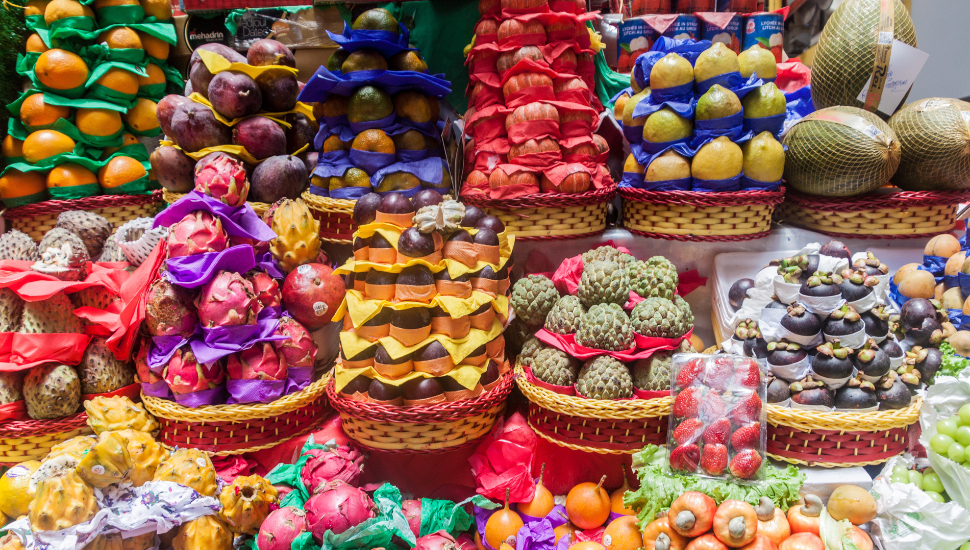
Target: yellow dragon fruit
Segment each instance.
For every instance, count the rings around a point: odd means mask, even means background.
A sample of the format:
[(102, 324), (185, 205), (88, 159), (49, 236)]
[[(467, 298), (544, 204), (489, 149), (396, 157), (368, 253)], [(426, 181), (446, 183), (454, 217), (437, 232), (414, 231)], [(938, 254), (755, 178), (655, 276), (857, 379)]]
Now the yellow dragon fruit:
[(122, 482), (126, 479), (133, 465), (131, 457), (127, 449), (127, 440), (116, 432), (104, 432), (99, 437), (97, 442), (80, 461), (76, 468), (78, 475), (86, 482), (94, 487), (103, 488), (109, 485)]
[(97, 439), (91, 436), (85, 435), (75, 437), (53, 446), (47, 456), (40, 462), (44, 463), (60, 455), (69, 455), (74, 457), (79, 460), (85, 455), (88, 450), (92, 448), (97, 441)]
[(238, 534), (255, 535), (258, 531), (260, 526), (271, 511), (278, 507), (278, 492), (276, 488), (261, 476), (255, 475), (246, 477), (240, 476), (223, 489), (219, 497), (222, 508), (219, 513), (219, 517), (227, 523), (232, 531)]
[(121, 550), (149, 550), (155, 546), (155, 532), (152, 531), (144, 534), (122, 539), (121, 541), (122, 545)]
[(155, 472), (154, 481), (169, 481), (189, 487), (203, 496), (215, 496), (217, 486), (215, 470), (209, 457), (204, 453), (195, 449), (183, 448), (175, 451)]
[(169, 452), (152, 438), (150, 434), (136, 430), (122, 430), (115, 433), (127, 440), (127, 449), (132, 461), (132, 467), (128, 477), (134, 486), (138, 487), (153, 479), (156, 472), (163, 460), (169, 458)]
[(32, 529), (36, 531), (52, 531), (64, 529), (91, 520), (99, 510), (92, 487), (88, 485), (73, 471), (58, 470), (37, 484), (36, 494), (29, 507), (28, 517)]
[(213, 515), (207, 515), (188, 522), (182, 525), (172, 543), (174, 550), (233, 550), (233, 535), (228, 526), (220, 519)]
[(100, 397), (84, 402), (84, 406), (88, 416), (87, 422), (97, 435), (107, 431), (116, 431), (128, 429), (151, 433), (159, 430), (159, 425), (155, 418), (146, 412), (143, 405), (132, 402), (129, 398), (122, 396), (116, 397)]
[(319, 220), (315, 219), (302, 199), (298, 198), (294, 200), (286, 199), (280, 201), (273, 214), (271, 227), (278, 237), (270, 242), (270, 249), (283, 271), (288, 273), (300, 265), (315, 261), (320, 251), (319, 228)]
[(120, 533), (115, 532), (113, 533), (98, 535), (89, 545), (85, 547), (85, 550), (123, 550), (123, 542)]

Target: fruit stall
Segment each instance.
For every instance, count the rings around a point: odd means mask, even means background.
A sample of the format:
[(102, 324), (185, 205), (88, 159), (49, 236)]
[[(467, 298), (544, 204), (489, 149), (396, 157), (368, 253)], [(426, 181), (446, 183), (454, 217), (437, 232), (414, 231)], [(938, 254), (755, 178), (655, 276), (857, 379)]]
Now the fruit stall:
[(0, 482), (0, 550), (969, 550), (970, 541), (970, 252), (964, 219), (970, 199), (970, 105), (959, 83), (947, 82), (948, 97), (930, 97), (921, 86), (947, 49), (916, 37), (936, 34), (926, 7), (899, 0), (498, 0), (314, 3), (307, 0), (32, 0), (0, 9), (0, 103)]

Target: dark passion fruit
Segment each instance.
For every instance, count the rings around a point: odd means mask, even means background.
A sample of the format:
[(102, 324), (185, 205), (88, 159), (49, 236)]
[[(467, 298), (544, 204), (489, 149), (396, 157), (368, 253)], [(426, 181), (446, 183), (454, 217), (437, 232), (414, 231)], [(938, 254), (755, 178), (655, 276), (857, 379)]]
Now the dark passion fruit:
[(799, 290), (799, 294), (812, 297), (824, 297), (840, 295), (840, 285), (843, 280), (841, 276), (837, 274), (822, 272), (815, 272), (802, 284)]
[(867, 336), (874, 338), (882, 338), (889, 334), (890, 326), (890, 315), (885, 310), (885, 306), (880, 304), (874, 307), (868, 311), (861, 314), (861, 318), (865, 325), (865, 329)]
[(365, 349), (354, 356), (348, 358), (345, 354), (342, 348), (340, 353), (342, 360), (347, 361), (364, 361), (374, 359), (376, 355), (377, 347), (376, 345), (374, 346), (370, 346)]
[(415, 363), (420, 362), (426, 362), (446, 357), (450, 357), (448, 352), (440, 342), (436, 341), (434, 341), (414, 352), (413, 359)]
[(443, 202), (443, 198), (441, 194), (434, 190), (428, 189), (424, 189), (415, 194), (411, 199), (411, 201), (415, 211), (416, 211), (423, 207), (437, 205)]
[(452, 377), (448, 376), (443, 376), (436, 378), (442, 386), (445, 393), (461, 391), (466, 391), (467, 389), (458, 382)]
[(837, 341), (820, 345), (816, 349), (817, 352), (812, 362), (812, 372), (820, 377), (832, 379), (844, 379), (852, 375), (854, 367), (853, 360), (853, 351), (851, 348), (841, 347), (840, 343)]
[(481, 375), (480, 382), (483, 386), (488, 385), (498, 380), (500, 375), (499, 367), (497, 362), (493, 360), (489, 360), (486, 369)]
[(371, 239), (358, 236), (354, 238), (353, 245), (353, 250), (355, 253), (359, 250), (369, 247)]
[(384, 236), (379, 233), (374, 233), (370, 239), (369, 243), (369, 247), (376, 249), (389, 249), (394, 247)]
[(385, 383), (378, 379), (373, 379), (369, 385), (368, 394), (371, 399), (378, 401), (392, 401), (401, 397), (402, 393), (401, 386), (398, 386)]
[(851, 253), (845, 244), (836, 240), (830, 240), (829, 242), (821, 246), (819, 252), (822, 255), (833, 257), (842, 258), (851, 262)]
[(465, 205), (464, 215), (460, 226), (467, 228), (474, 228), (479, 221), (486, 216), (486, 212), (476, 206), (470, 205)]
[(831, 313), (824, 323), (823, 328), (823, 334), (830, 336), (834, 336), (839, 337), (851, 335), (864, 330), (866, 325), (862, 320), (860, 315), (853, 306), (845, 305)]
[[(493, 215), (485, 215), (476, 222), (474, 226), (477, 229), (487, 229), (497, 234), (504, 233), (505, 227), (499, 218)], [(465, 217), (467, 218), (467, 209)]]
[(473, 243), (474, 239), (469, 232), (463, 229), (457, 230), (448, 237), (447, 242), (460, 242)]
[(341, 389), (341, 393), (349, 395), (352, 395), (356, 393), (368, 393), (368, 389), (371, 383), (371, 379), (363, 375), (359, 375), (348, 383)]
[(496, 233), (492, 230), (487, 228), (479, 228), (473, 239), (474, 243), (489, 246), (499, 246), (499, 240)]
[[(398, 243), (398, 252), (404, 256), (411, 258), (422, 258), (430, 255), (435, 252), (435, 241), (431, 234), (426, 234), (422, 233), (415, 227), (410, 227), (401, 233)], [(437, 194), (433, 190), (432, 193)]]
[(403, 329), (422, 329), (430, 326), (431, 322), (431, 313), (427, 308), (421, 307), (412, 307), (399, 310), (394, 310), (390, 320), (391, 326)]
[(852, 265), (853, 269), (857, 270), (861, 270), (868, 276), (877, 276), (888, 275), (889, 269), (887, 265), (883, 263), (871, 252), (867, 252), (866, 257), (856, 260)]
[(378, 286), (394, 286), (397, 282), (397, 274), (389, 272), (385, 272), (374, 269), (371, 269), (366, 276), (365, 281), (367, 285)]
[(868, 409), (878, 405), (878, 401), (874, 384), (866, 380), (861, 375), (849, 380), (843, 387), (836, 391), (835, 400), (835, 407), (839, 409), (855, 410), (862, 409)]
[(790, 399), (791, 395), (788, 381), (787, 382), (770, 374), (766, 377), (767, 385), (766, 395), (768, 403), (778, 403)]
[(376, 193), (369, 193), (356, 200), (352, 216), (354, 223), (360, 226), (374, 222), (376, 219), (376, 214), (381, 201), (381, 196)]
[(397, 278), (397, 285), (419, 286), (434, 285), (434, 280), (433, 275), (428, 267), (423, 265), (412, 265), (401, 270)]
[(436, 282), (441, 281), (468, 282), (470, 278), (469, 274), (464, 274), (457, 277), (452, 277), (450, 274), (448, 269), (442, 269), (442, 270), (434, 274), (434, 279)]
[(435, 378), (415, 378), (403, 384), (402, 397), (408, 401), (414, 401), (432, 398), (441, 395), (444, 391), (444, 389), (439, 381)]
[(906, 384), (897, 376), (895, 372), (891, 372), (876, 383), (876, 396), (879, 402), (880, 410), (894, 410), (904, 408), (910, 405), (912, 400), (912, 394)]
[(869, 339), (863, 347), (856, 351), (854, 359), (854, 366), (863, 374), (868, 377), (880, 377), (885, 376), (890, 369), (891, 365), (888, 355), (880, 349), (873, 339)]
[(834, 394), (823, 381), (815, 380), (811, 375), (790, 385), (791, 400), (795, 403), (802, 405), (818, 405), (826, 407), (834, 407)]
[(782, 341), (768, 343), (767, 348), (768, 353), (767, 358), (768, 365), (775, 365), (782, 366), (795, 364), (803, 360), (807, 357), (807, 352), (798, 344), (782, 340)]
[(363, 326), (382, 326), (391, 323), (394, 310), (387, 308), (383, 308), (375, 315), (370, 319), (364, 322)]
[(730, 305), (735, 311), (741, 307), (744, 300), (747, 296), (747, 291), (755, 286), (754, 280), (749, 278), (743, 278), (738, 280), (730, 287), (728, 295)]
[(412, 213), (415, 211), (413, 206), (408, 198), (398, 193), (391, 193), (382, 197), (376, 212), (388, 214), (403, 214)]
[(874, 292), (874, 287), (878, 285), (878, 279), (874, 276), (867, 276), (863, 270), (854, 271), (850, 269), (844, 269), (841, 274), (843, 281), (838, 285), (842, 296), (847, 302), (854, 302), (862, 299), (868, 296)]
[(818, 333), (821, 329), (821, 322), (818, 316), (808, 311), (803, 304), (796, 304), (788, 306), (786, 315), (782, 317), (780, 324), (792, 333), (801, 336), (812, 336)]

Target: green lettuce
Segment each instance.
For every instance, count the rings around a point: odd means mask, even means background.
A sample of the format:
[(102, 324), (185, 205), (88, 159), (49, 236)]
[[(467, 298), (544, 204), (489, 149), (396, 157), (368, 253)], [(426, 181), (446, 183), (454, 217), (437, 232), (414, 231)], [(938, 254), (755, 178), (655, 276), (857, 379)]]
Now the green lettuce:
[(951, 376), (956, 377), (970, 364), (970, 360), (956, 354), (954, 350), (948, 343), (944, 341), (939, 348), (943, 355), (941, 366), (936, 376)]

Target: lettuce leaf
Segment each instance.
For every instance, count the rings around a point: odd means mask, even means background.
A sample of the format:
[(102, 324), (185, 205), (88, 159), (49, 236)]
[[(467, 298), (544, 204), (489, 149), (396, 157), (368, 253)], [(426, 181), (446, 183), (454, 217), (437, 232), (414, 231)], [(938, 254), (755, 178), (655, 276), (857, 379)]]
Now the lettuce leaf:
[(948, 343), (944, 341), (939, 348), (943, 355), (941, 366), (934, 378), (940, 376), (949, 376), (958, 377), (959, 373), (964, 370), (967, 366), (970, 366), (970, 360), (956, 354), (954, 350)]

